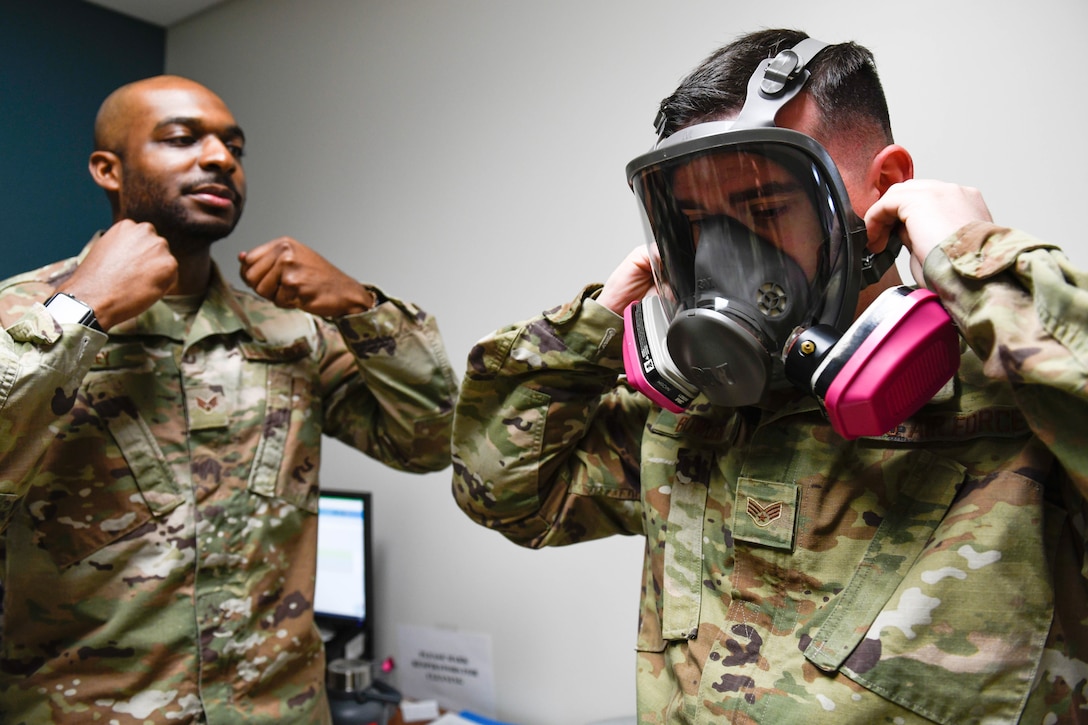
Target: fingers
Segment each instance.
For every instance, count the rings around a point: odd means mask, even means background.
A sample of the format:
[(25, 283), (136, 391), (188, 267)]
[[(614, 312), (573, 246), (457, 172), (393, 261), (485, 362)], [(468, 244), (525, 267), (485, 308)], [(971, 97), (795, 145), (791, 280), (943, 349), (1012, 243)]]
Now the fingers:
[(618, 314), (622, 314), (630, 302), (640, 299), (652, 288), (654, 283), (651, 263), (646, 246), (639, 246), (630, 252), (609, 277), (597, 299), (598, 303), (602, 304)]
[[(869, 242), (868, 247), (871, 251), (879, 251), (885, 248), (889, 240), (892, 229), (899, 223), (898, 208), (889, 197), (893, 191), (889, 191), (872, 205), (866, 214), (864, 220), (866, 227)], [(905, 234), (901, 234), (904, 244), (910, 245)]]
[(301, 245), (295, 240), (287, 237), (282, 237), (239, 255), (241, 278), (259, 295), (282, 307), (295, 308), (301, 306), (301, 291), (299, 281), (297, 250)]
[(340, 270), (307, 246), (289, 237), (282, 237), (239, 255), (240, 271), (243, 280), (259, 295), (283, 308), (300, 309), (323, 317), (336, 317), (365, 311), (375, 304), (374, 295), (363, 285)]
[(901, 237), (920, 267), (931, 250), (966, 224), (973, 221), (992, 221), (991, 215), (981, 194), (977, 189), (944, 182), (924, 180), (911, 180), (893, 185), (866, 213), (865, 222), (872, 249), (882, 247), (893, 228), (900, 224), (905, 228)]

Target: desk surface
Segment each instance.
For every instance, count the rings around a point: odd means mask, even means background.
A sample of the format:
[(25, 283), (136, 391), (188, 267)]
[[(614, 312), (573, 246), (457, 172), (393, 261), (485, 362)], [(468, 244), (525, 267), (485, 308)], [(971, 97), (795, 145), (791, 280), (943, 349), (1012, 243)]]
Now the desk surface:
[[(402, 714), (400, 707), (395, 707), (393, 713), (389, 718), (387, 725), (422, 725), (428, 722), (433, 722), (428, 720), (418, 721), (413, 721), (409, 722), (404, 720)], [(443, 713), (446, 711), (441, 711), (439, 712)]]

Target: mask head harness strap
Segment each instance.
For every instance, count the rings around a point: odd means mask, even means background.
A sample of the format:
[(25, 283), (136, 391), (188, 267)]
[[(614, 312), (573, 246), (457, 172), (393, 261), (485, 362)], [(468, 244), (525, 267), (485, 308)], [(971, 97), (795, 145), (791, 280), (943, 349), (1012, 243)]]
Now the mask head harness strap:
[(764, 59), (750, 78), (746, 100), (732, 127), (736, 130), (747, 128), (774, 127), (776, 113), (800, 91), (811, 75), (806, 67), (824, 48), (828, 47), (828, 43), (812, 38), (807, 38), (792, 48), (780, 52), (773, 58)]
[[(776, 112), (797, 94), (810, 75), (805, 68), (819, 52), (830, 44), (813, 38), (806, 38), (792, 48), (779, 52), (775, 57), (765, 59), (758, 65), (749, 82), (745, 104), (733, 125), (732, 129), (766, 127), (773, 127)], [(654, 122), (659, 144), (664, 138), (668, 117), (668, 103), (662, 103)]]

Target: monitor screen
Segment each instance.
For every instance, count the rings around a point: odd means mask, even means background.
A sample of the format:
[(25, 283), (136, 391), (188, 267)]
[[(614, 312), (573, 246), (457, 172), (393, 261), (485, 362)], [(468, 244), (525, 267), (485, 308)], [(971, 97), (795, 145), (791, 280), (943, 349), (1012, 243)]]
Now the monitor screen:
[(371, 494), (363, 492), (343, 492), (322, 490), (319, 497), (317, 564), (314, 610), (317, 617), (339, 628), (350, 626), (369, 629), (372, 624), (370, 531), (372, 518)]

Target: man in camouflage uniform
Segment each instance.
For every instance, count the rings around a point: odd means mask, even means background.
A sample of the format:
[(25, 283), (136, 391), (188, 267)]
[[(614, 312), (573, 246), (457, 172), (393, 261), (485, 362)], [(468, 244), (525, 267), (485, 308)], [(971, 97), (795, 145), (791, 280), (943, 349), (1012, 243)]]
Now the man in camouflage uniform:
[[(1088, 492), (1088, 278), (1051, 245), (993, 224), (978, 192), (943, 183), (914, 181), (910, 158), (859, 105), (858, 74), (876, 76), (868, 50), (846, 43), (816, 56), (808, 84), (778, 115), (778, 124), (814, 136), (834, 157), (875, 249), (883, 245), (892, 226), (903, 222), (913, 261), (954, 319), (967, 346), (956, 378), (921, 411), (885, 435), (847, 441), (833, 431), (815, 399), (792, 390), (776, 391), (756, 405), (726, 410), (697, 401), (680, 415), (665, 411), (628, 386), (622, 372), (623, 309), (653, 285), (646, 250), (635, 250), (602, 286), (587, 287), (569, 304), (493, 333), (472, 351), (454, 423), (454, 494), (467, 515), (526, 547), (564, 545), (616, 534), (641, 534), (647, 539), (637, 651), (638, 718), (641, 725), (712, 723), (1068, 723), (1088, 721), (1088, 609), (1085, 604), (1085, 496)], [(741, 39), (708, 59), (664, 104), (666, 136), (692, 123), (736, 115), (756, 64), (806, 37), (791, 31), (763, 31)], [(876, 288), (899, 283), (894, 266)]]
[(120, 88), (105, 101), (97, 119), (90, 172), (112, 202), (115, 224), (74, 258), (0, 283), (0, 555), (4, 600), (0, 680), (0, 721), (7, 723), (328, 723), (323, 647), (313, 621), (320, 436), (329, 434), (394, 468), (417, 473), (445, 468), (456, 385), (433, 317), (352, 279), (304, 245), (285, 236), (240, 256), (242, 276), (258, 295), (231, 290), (212, 261), (209, 246), (235, 228), (244, 203), (243, 135), (225, 104), (204, 86), (178, 77), (155, 77)]

